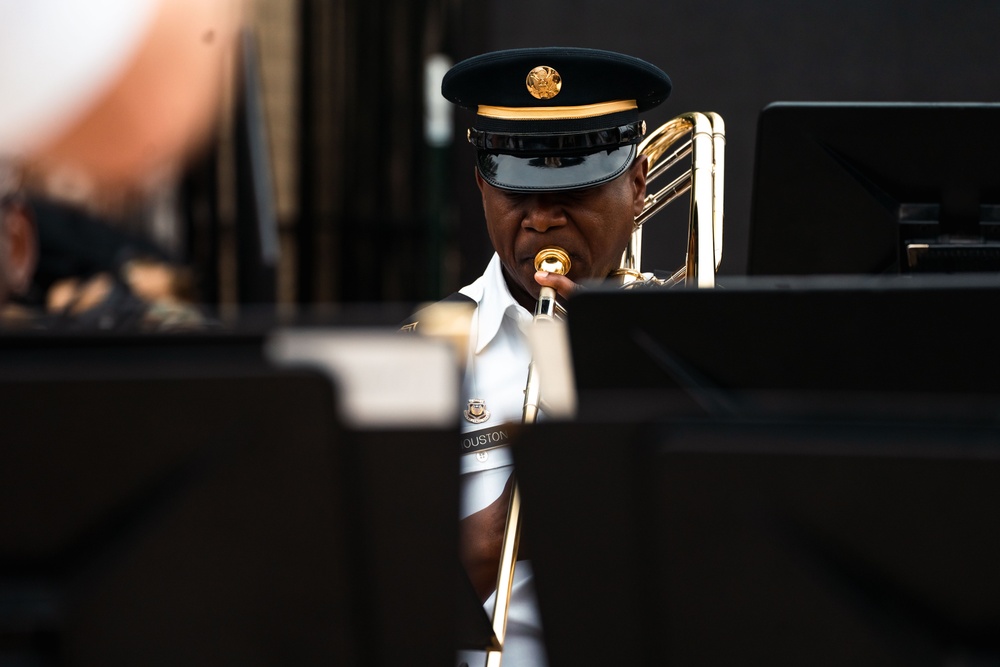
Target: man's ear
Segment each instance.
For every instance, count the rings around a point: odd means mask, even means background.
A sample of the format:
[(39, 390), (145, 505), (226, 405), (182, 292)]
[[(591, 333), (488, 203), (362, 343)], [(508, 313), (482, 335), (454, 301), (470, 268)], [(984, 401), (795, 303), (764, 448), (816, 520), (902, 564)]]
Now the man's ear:
[(481, 193), (484, 191), (485, 182), (480, 173), (478, 168), (474, 168), (475, 173), (475, 177), (477, 185)]
[(24, 294), (30, 286), (38, 260), (38, 244), (36, 228), (30, 211), (26, 205), (15, 201), (9, 205), (0, 217), (0, 234), (4, 234), (5, 242), (0, 247), (5, 250), (4, 257), (0, 257), (8, 288), (12, 294)]
[(638, 216), (642, 211), (644, 207), (646, 195), (646, 188), (648, 168), (648, 160), (647, 156), (643, 154), (639, 154), (636, 158), (632, 166), (632, 181), (634, 200), (633, 198), (634, 217)]

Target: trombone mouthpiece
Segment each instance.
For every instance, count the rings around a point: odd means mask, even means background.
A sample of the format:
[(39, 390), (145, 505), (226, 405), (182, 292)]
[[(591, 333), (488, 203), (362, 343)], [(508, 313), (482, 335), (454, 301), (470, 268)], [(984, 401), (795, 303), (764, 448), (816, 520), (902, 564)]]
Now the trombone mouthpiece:
[(535, 269), (561, 275), (566, 275), (570, 271), (571, 263), (568, 253), (561, 248), (554, 246), (550, 246), (542, 249), (537, 253), (534, 262)]

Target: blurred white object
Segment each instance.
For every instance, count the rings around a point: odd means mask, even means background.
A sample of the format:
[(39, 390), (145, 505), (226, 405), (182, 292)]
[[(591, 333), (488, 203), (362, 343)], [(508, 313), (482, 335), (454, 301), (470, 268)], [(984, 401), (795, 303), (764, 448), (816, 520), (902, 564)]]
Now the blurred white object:
[(537, 368), (540, 390), (540, 406), (547, 418), (560, 419), (571, 419), (576, 415), (577, 399), (568, 330), (564, 320), (552, 320), (532, 321), (525, 330), (532, 356)]
[(0, 0), (0, 154), (17, 155), (28, 151), (61, 131), (100, 96), (120, 75), (141, 43), (162, 0)]
[(444, 54), (431, 54), (425, 62), (424, 114), (424, 131), (426, 143), (433, 147), (443, 147), (451, 144), (453, 132), (453, 125), (452, 120), (454, 106), (441, 93), (441, 83), (444, 76), (454, 63)]
[(338, 391), (341, 416), (350, 427), (361, 428), (410, 427), (445, 428), (456, 425), (459, 409), (459, 373), (453, 349), (446, 341), (380, 329), (354, 329), (305, 330), (289, 329), (275, 333), (268, 345), (268, 356), (275, 363), (285, 366), (307, 366), (329, 373)]

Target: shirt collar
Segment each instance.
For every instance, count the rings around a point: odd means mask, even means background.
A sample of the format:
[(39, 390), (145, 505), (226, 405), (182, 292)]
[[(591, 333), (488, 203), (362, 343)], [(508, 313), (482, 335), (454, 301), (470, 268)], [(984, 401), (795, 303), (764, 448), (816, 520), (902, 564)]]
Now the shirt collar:
[(477, 302), (477, 329), (475, 354), (479, 354), (497, 335), (507, 315), (519, 326), (533, 319), (531, 314), (512, 297), (504, 278), (498, 254), (494, 253), (483, 275), (471, 284), (459, 291)]

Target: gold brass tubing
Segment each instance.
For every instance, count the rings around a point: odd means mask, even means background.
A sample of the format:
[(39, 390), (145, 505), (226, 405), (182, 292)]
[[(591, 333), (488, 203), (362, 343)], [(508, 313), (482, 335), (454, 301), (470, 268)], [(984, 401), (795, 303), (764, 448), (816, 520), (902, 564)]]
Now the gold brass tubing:
[[(564, 249), (554, 246), (547, 246), (538, 252), (534, 260), (534, 266), (536, 270), (565, 275), (570, 271), (571, 265), (570, 257)], [(535, 360), (529, 362), (522, 419), (522, 423), (533, 423), (537, 417), (541, 395), (541, 390)], [(560, 307), (556, 300), (557, 294), (553, 288), (546, 286), (541, 286), (534, 314), (534, 323), (554, 319)]]
[[(521, 503), (519, 489), (515, 478), (512, 488), (511, 497), (501, 552), (501, 567), (499, 568), (494, 611), (492, 622), (493, 630), (502, 650), (504, 643), (514, 571), (519, 544), (520, 528), (520, 507)], [(488, 651), (487, 663), (499, 667), (501, 656), (500, 651)]]
[(624, 251), (619, 270), (612, 273), (611, 277), (616, 278), (620, 287), (643, 279), (639, 268), (641, 264), (642, 234), (641, 221), (637, 218), (634, 222), (634, 227), (628, 243)]
[(636, 280), (642, 280), (640, 268), (641, 264), (642, 225), (667, 205), (689, 191), (691, 186), (691, 170), (678, 177), (664, 188), (654, 194), (647, 196), (644, 203), (644, 208), (634, 222), (635, 227), (621, 259), (620, 270), (612, 273), (610, 277), (635, 276), (620, 281), (622, 285), (626, 285)]
[(528, 371), (528, 375), (529, 379), (524, 390), (525, 394), (522, 417), (522, 423), (533, 423), (536, 421), (539, 407), (540, 395), (540, 385), (537, 379), (536, 363), (533, 359), (529, 364)]
[[(549, 246), (538, 251), (534, 260), (534, 267), (538, 270), (542, 270), (566, 276), (571, 267), (571, 260), (564, 249), (554, 246)], [(537, 416), (540, 398), (540, 388), (535, 364), (533, 360), (528, 367), (528, 373), (523, 406), (522, 423), (533, 423)], [(552, 288), (547, 286), (541, 286), (539, 295), (534, 314), (534, 323), (554, 319), (558, 308), (556, 291)]]
[(651, 170), (666, 151), (675, 144), (678, 139), (691, 131), (693, 123), (692, 114), (684, 114), (668, 121), (649, 134), (638, 146), (638, 152), (647, 155)]
[(710, 112), (706, 115), (711, 119), (713, 143), (713, 220), (715, 255), (715, 269), (717, 270), (721, 262), (723, 247), (724, 201), (725, 146), (725, 124), (723, 119), (718, 113)]
[(679, 147), (670, 155), (665, 158), (661, 158), (656, 161), (649, 164), (647, 172), (647, 182), (654, 180), (662, 173), (668, 170), (692, 153), (692, 143), (689, 139)]
[(690, 204), (687, 254), (684, 267), (666, 282), (672, 284), (681, 272), (686, 284), (702, 287), (714, 287), (715, 275), (722, 259), (725, 123), (718, 113), (689, 112), (675, 117), (652, 132), (639, 144), (638, 151), (648, 159), (647, 185), (685, 158), (691, 156), (691, 167), (666, 187), (646, 197), (643, 210), (637, 217), (633, 238), (623, 253), (619, 271), (612, 276), (628, 286), (633, 278), (619, 278), (623, 274), (628, 276), (641, 275), (641, 227), (650, 218), (668, 204), (690, 191)]
[(648, 195), (644, 203), (644, 209), (636, 219), (636, 223), (639, 227), (665, 206), (689, 191), (691, 184), (692, 173), (688, 171), (678, 177), (664, 188), (652, 195)]
[(715, 192), (712, 182), (713, 173), (715, 169), (713, 131), (710, 119), (702, 114), (698, 114), (693, 132), (694, 151), (693, 156), (692, 177), (693, 189), (691, 197), (692, 207), (692, 228), (694, 239), (689, 255), (694, 254), (697, 258), (693, 273), (689, 272), (687, 282), (701, 288), (710, 288), (715, 286)]
[[(511, 499), (504, 531), (496, 590), (496, 600), (492, 617), (492, 625), (495, 636), (500, 646), (500, 650), (488, 650), (486, 667), (500, 667), (512, 586), (516, 563), (520, 532), (520, 493), (515, 475), (512, 485)], [(541, 389), (535, 361), (529, 362), (522, 419), (522, 423), (534, 423), (537, 419), (541, 395)], [(536, 255), (534, 263), (535, 269), (566, 275), (571, 267), (570, 257), (562, 248), (551, 246), (541, 249)], [(534, 317), (534, 323), (554, 320), (561, 307), (556, 301), (556, 292), (552, 287), (542, 286)]]

